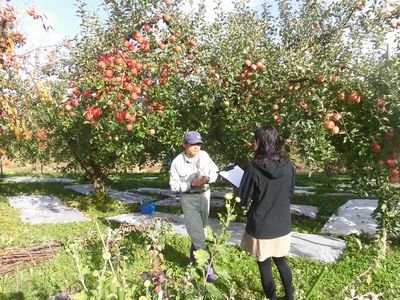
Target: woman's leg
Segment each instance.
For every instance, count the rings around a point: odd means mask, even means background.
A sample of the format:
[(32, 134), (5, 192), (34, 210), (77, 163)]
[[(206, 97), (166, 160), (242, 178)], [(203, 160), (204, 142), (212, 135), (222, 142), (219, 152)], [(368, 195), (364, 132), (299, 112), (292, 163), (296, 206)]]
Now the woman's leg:
[(276, 290), (275, 283), (273, 278), (272, 271), (271, 258), (267, 258), (267, 259), (261, 262), (259, 261), (257, 262), (259, 267), (261, 278), (262, 286), (266, 297), (272, 300), (276, 300)]
[(286, 257), (273, 257), (274, 262), (277, 267), (284, 287), (285, 293), (285, 299), (289, 300), (293, 300), (294, 298), (294, 289), (292, 281), (293, 281), (292, 277), (292, 273), (290, 267), (287, 262)]

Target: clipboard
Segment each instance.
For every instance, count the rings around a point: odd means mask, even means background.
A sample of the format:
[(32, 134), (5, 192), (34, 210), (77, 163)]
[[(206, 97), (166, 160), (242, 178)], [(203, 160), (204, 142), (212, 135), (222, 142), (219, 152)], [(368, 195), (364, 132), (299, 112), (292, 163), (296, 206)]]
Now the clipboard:
[(222, 176), (225, 179), (236, 187), (239, 188), (244, 172), (238, 165), (233, 165), (235, 166), (230, 166), (218, 171), (218, 174)]

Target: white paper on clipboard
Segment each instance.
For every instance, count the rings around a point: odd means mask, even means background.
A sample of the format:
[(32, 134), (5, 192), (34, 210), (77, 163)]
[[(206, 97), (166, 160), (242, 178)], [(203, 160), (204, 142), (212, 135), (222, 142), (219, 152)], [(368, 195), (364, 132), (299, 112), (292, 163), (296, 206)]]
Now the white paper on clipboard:
[(238, 188), (239, 188), (241, 180), (243, 176), (244, 172), (239, 166), (235, 165), (232, 169), (228, 170), (219, 171), (218, 173), (224, 178)]

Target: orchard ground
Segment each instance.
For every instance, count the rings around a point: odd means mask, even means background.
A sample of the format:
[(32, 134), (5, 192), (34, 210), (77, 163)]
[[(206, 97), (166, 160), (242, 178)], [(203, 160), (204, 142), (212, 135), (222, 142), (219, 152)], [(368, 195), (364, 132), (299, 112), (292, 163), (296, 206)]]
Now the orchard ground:
[[(41, 172), (41, 166), (39, 163), (31, 164), (23, 164), (10, 160), (6, 158), (2, 158), (1, 162), (3, 169), (4, 174), (29, 174), (35, 176), (40, 176)], [(161, 163), (157, 163), (152, 166), (149, 165), (141, 168), (133, 166), (127, 170), (130, 172), (136, 173), (151, 172), (159, 172), (161, 168)], [(43, 172), (47, 174), (54, 172), (61, 172), (65, 165), (66, 164), (52, 164), (48, 165), (43, 165)]]
[[(109, 226), (116, 231), (120, 224), (107, 222), (106, 218), (126, 213), (139, 212), (139, 205), (125, 205), (118, 201), (107, 198), (100, 201), (92, 196), (84, 196), (67, 189), (63, 183), (26, 183), (0, 182), (0, 204), (2, 229), (0, 233), (0, 247), (19, 247), (33, 245), (57, 240), (62, 242), (63, 246), (56, 257), (46, 262), (33, 267), (8, 274), (2, 277), (0, 288), (1, 299), (45, 299), (62, 291), (74, 293), (83, 289), (79, 277), (79, 266), (86, 270), (85, 277), (88, 285), (93, 284), (94, 275), (104, 264), (101, 242), (96, 231), (96, 220), (104, 234)], [(343, 299), (347, 297), (366, 294), (381, 295), (381, 299), (396, 299), (400, 291), (393, 283), (400, 281), (398, 263), (400, 256), (400, 244), (398, 240), (392, 240), (388, 258), (378, 267), (373, 265), (376, 254), (371, 237), (351, 235), (343, 238), (348, 244), (341, 259), (334, 263), (324, 263), (302, 258), (289, 258), (289, 262), (293, 269), (297, 299), (305, 299), (316, 281), (316, 286), (310, 299)], [(299, 174), (295, 185), (316, 187), (314, 195), (295, 195), (292, 204), (305, 204), (318, 206), (319, 212), (317, 218), (313, 219), (293, 215), (293, 231), (301, 233), (323, 234), (321, 229), (328, 219), (342, 205), (355, 196), (323, 196), (324, 193), (337, 191), (343, 183), (349, 183), (350, 179), (346, 174), (338, 175), (315, 174), (310, 177), (305, 174)], [(262, 299), (263, 295), (256, 262), (235, 246), (229, 246), (224, 253), (215, 257), (215, 264), (229, 273), (229, 279), (221, 275), (215, 283), (219, 296), (214, 295), (209, 299), (223, 299), (227, 295), (231, 295), (236, 299)], [(7, 197), (16, 195), (52, 195), (63, 199), (68, 206), (77, 208), (93, 221), (91, 222), (31, 225), (21, 223), (19, 210), (8, 207)], [(143, 274), (154, 272), (152, 252), (147, 249), (148, 234), (140, 231), (131, 231), (123, 237), (119, 255), (126, 257), (126, 267), (124, 271), (128, 281), (136, 287), (136, 299), (145, 292), (155, 298), (157, 282), (153, 280), (148, 288), (143, 286), (146, 278)], [(162, 266), (168, 275), (166, 284), (162, 285), (165, 290), (165, 299), (175, 299), (182, 291), (178, 284), (182, 283), (187, 267), (187, 256), (190, 246), (189, 240), (184, 237), (167, 234), (162, 252), (164, 259)], [(150, 173), (114, 175), (110, 187), (121, 191), (147, 187), (168, 188), (168, 177), (162, 173)], [(160, 207), (156, 211), (178, 214), (182, 213), (180, 207)], [(81, 265), (77, 265), (71, 253), (71, 244), (78, 248)], [(211, 217), (218, 218), (218, 212), (222, 215), (226, 212), (225, 208), (212, 208)], [(63, 177), (73, 177), (73, 174), (59, 174), (51, 173), (44, 176)], [(319, 276), (326, 266), (328, 272), (317, 282)], [(117, 253), (112, 252), (114, 262), (118, 261)], [(278, 294), (284, 294), (278, 282)], [(224, 183), (218, 183), (215, 188), (225, 187)], [(239, 215), (237, 221), (244, 222), (244, 217)], [(145, 177), (153, 177), (155, 180), (146, 180)], [(83, 183), (79, 176), (76, 183)], [(13, 173), (18, 176), (22, 173)]]

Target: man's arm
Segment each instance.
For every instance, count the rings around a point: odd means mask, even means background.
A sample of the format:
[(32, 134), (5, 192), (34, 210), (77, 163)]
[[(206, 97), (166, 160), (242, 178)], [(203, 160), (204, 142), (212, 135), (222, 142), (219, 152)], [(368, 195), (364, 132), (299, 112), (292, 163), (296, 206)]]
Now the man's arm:
[(218, 173), (216, 173), (220, 170), (208, 154), (207, 152), (204, 152), (204, 157), (206, 161), (207, 171), (207, 181), (204, 183), (212, 183), (216, 181), (218, 177)]
[(186, 192), (190, 190), (191, 186), (191, 182), (189, 181), (181, 181), (180, 178), (179, 174), (177, 170), (177, 166), (175, 160), (174, 160), (171, 165), (170, 172), (170, 178), (169, 183), (172, 191), (177, 192)]

